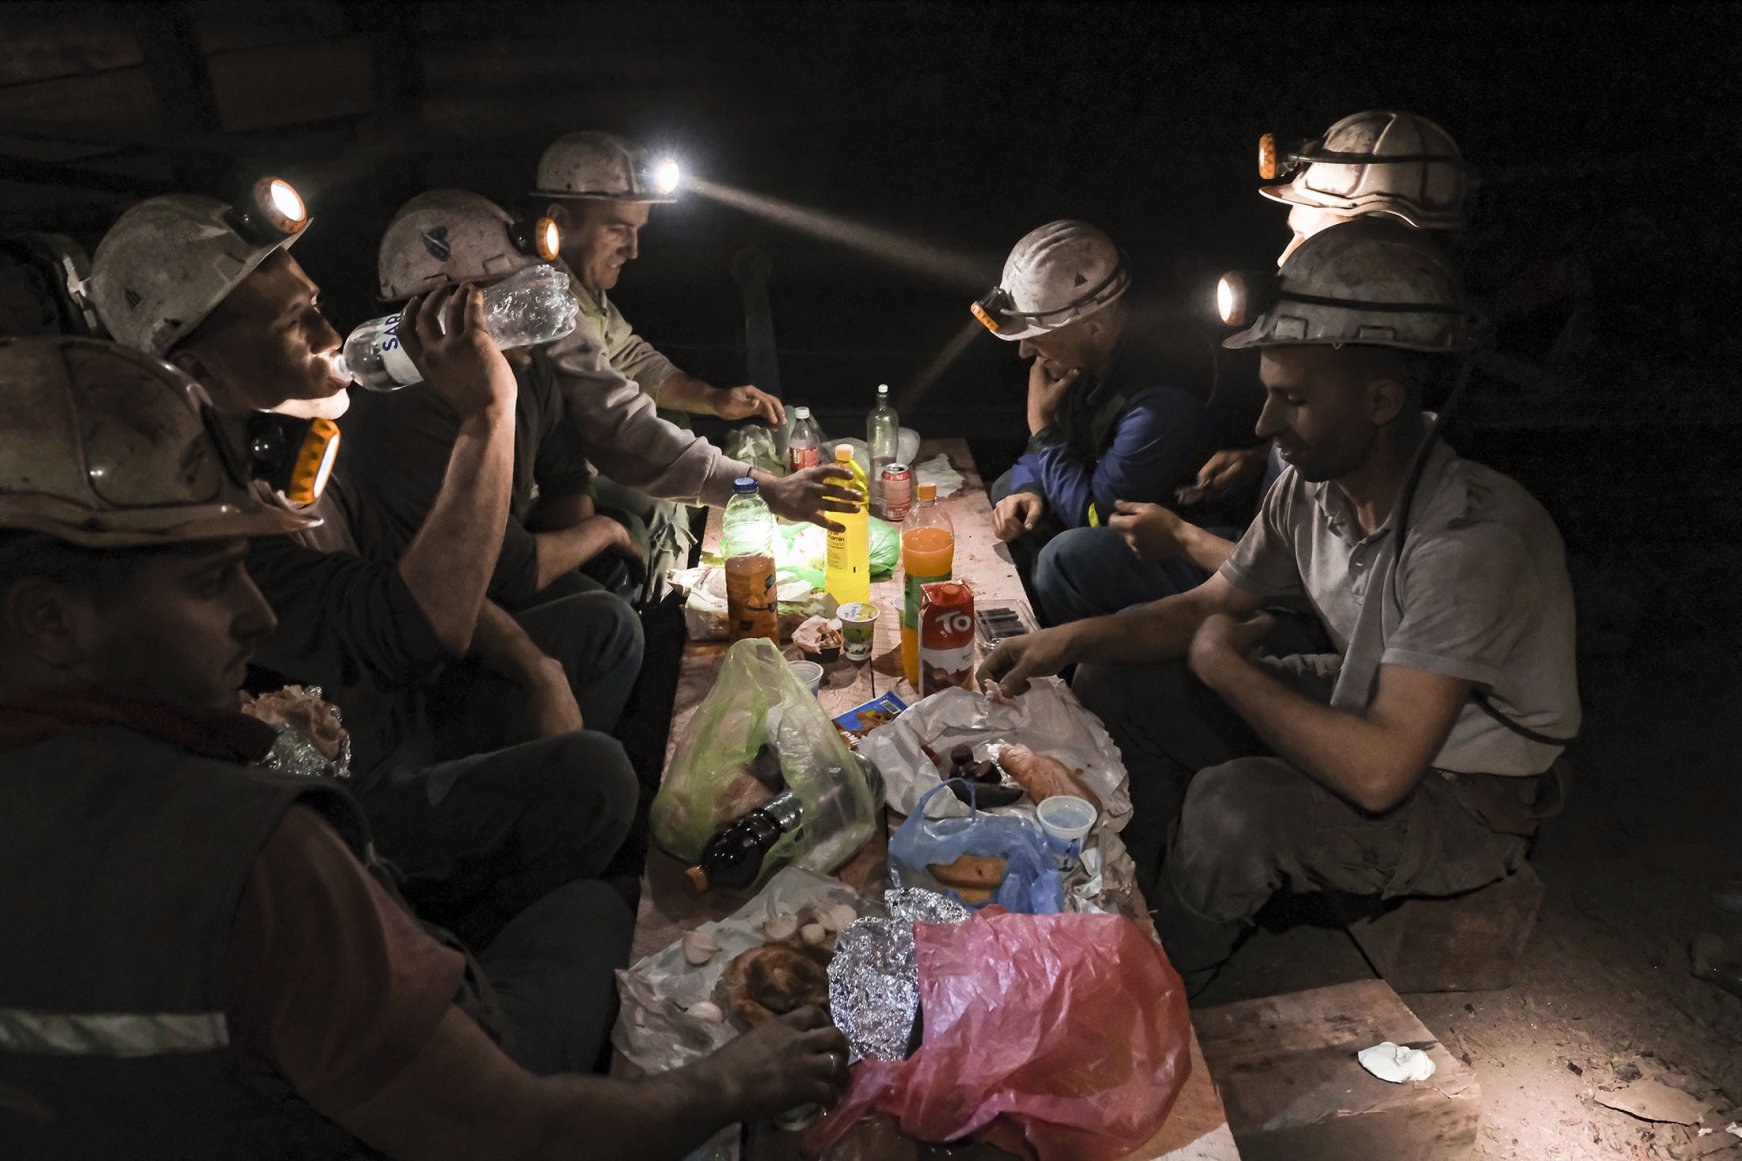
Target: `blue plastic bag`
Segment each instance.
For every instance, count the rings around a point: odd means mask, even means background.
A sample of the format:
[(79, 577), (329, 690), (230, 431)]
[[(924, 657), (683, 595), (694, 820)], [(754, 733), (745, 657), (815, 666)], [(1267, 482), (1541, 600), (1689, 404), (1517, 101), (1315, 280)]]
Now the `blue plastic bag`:
[(953, 778), (928, 791), (890, 839), (889, 858), (897, 887), (920, 887), (960, 895), (936, 881), (927, 869), (927, 864), (947, 864), (964, 855), (1002, 858), (1006, 861), (1005, 878), (988, 902), (996, 903), (1013, 913), (1056, 914), (1062, 910), (1063, 890), (1057, 862), (1041, 835), (1022, 818), (971, 811), (970, 815), (931, 819), (924, 814), (930, 798), (956, 781), (973, 788), (973, 783)]

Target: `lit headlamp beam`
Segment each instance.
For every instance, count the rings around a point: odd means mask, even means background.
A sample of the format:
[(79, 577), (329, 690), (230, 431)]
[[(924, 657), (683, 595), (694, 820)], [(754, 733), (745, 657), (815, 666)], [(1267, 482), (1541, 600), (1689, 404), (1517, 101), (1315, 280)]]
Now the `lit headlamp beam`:
[(899, 268), (910, 270), (958, 288), (980, 291), (996, 276), (999, 260), (891, 230), (854, 221), (774, 197), (753, 193), (692, 176), (686, 184), (696, 193), (816, 237), (840, 244)]
[(659, 161), (652, 170), (652, 183), (654, 192), (662, 196), (670, 195), (676, 191), (682, 179), (681, 167), (675, 159), (667, 157)]

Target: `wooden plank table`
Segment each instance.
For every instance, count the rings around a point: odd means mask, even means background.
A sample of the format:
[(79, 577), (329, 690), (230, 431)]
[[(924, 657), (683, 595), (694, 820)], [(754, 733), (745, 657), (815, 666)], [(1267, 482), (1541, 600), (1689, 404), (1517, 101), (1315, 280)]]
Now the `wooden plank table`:
[[(1027, 599), (1017, 573), (993, 533), (987, 494), (964, 440), (924, 441), (918, 461), (943, 453), (965, 480), (961, 489), (939, 502), (953, 520), (955, 538), (954, 575), (972, 587), (977, 606), (1006, 605), (1028, 610)], [(1131, 1159), (1179, 1161), (1237, 1161), (1238, 1154), (1194, 1031), (1190, 1040), (1192, 1072), (1162, 1130)], [(699, 897), (688, 891), (681, 862), (655, 848), (650, 851), (644, 876), (632, 960), (662, 949), (699, 924), (724, 919), (743, 902), (717, 892)], [(901, 674), (899, 636), (902, 583), (898, 574), (872, 585), (872, 599), (879, 607), (873, 658), (869, 665), (840, 661), (826, 667), (819, 699), (832, 717), (848, 710), (890, 688), (910, 705), (918, 696)], [(847, 1136), (830, 1156), (845, 1161), (907, 1161), (922, 1158), (1002, 1159), (1008, 1154), (983, 1146), (948, 1148), (921, 1144), (899, 1134), (887, 1118), (869, 1118)], [(689, 642), (683, 652), (667, 760), (700, 703), (712, 687), (728, 645), (724, 643)], [(886, 882), (886, 830), (835, 874), (850, 886), (875, 899)], [(760, 1135), (749, 1142), (747, 1156), (757, 1161), (797, 1157), (797, 1133)], [(711, 509), (704, 544), (710, 550), (720, 542), (721, 512)], [(797, 648), (787, 645), (786, 655), (798, 658)]]

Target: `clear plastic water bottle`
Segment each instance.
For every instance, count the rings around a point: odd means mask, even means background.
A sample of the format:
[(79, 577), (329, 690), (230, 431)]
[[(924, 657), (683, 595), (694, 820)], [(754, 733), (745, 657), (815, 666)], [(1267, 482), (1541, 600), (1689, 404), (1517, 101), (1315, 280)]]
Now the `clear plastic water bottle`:
[(787, 442), (787, 461), (789, 472), (795, 472), (818, 466), (821, 462), (822, 432), (812, 417), (808, 406), (797, 405), (792, 409), (793, 423)]
[[(579, 305), (569, 287), (568, 276), (553, 266), (541, 264), (527, 268), (483, 290), (485, 328), (501, 350), (553, 342), (572, 332), (578, 323)], [(348, 336), (334, 371), (370, 390), (391, 391), (419, 382), (422, 377), (398, 340), (398, 313), (361, 324)]]
[(896, 412), (889, 402), (889, 385), (883, 384), (877, 388), (877, 404), (868, 416), (866, 442), (869, 450), (870, 464), (868, 483), (871, 510), (881, 518), (887, 515), (882, 496), (882, 474), (884, 469), (897, 460), (899, 443), (899, 420)]
[(756, 480), (743, 476), (734, 482), (734, 494), (724, 511), (722, 546), (724, 555), (730, 639), (735, 642), (750, 637), (766, 637), (779, 644), (775, 546), (776, 525), (773, 514), (761, 498)]

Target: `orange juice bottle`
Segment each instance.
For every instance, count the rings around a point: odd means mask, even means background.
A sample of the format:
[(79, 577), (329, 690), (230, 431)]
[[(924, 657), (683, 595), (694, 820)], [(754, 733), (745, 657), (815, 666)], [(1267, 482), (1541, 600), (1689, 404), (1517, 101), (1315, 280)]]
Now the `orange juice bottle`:
[(917, 486), (917, 500), (911, 513), (903, 523), (901, 535), (901, 561), (904, 574), (904, 600), (900, 623), (902, 664), (907, 681), (917, 689), (919, 685), (919, 629), (920, 585), (952, 579), (954, 542), (953, 527), (949, 517), (937, 504), (936, 484), (922, 483)]

